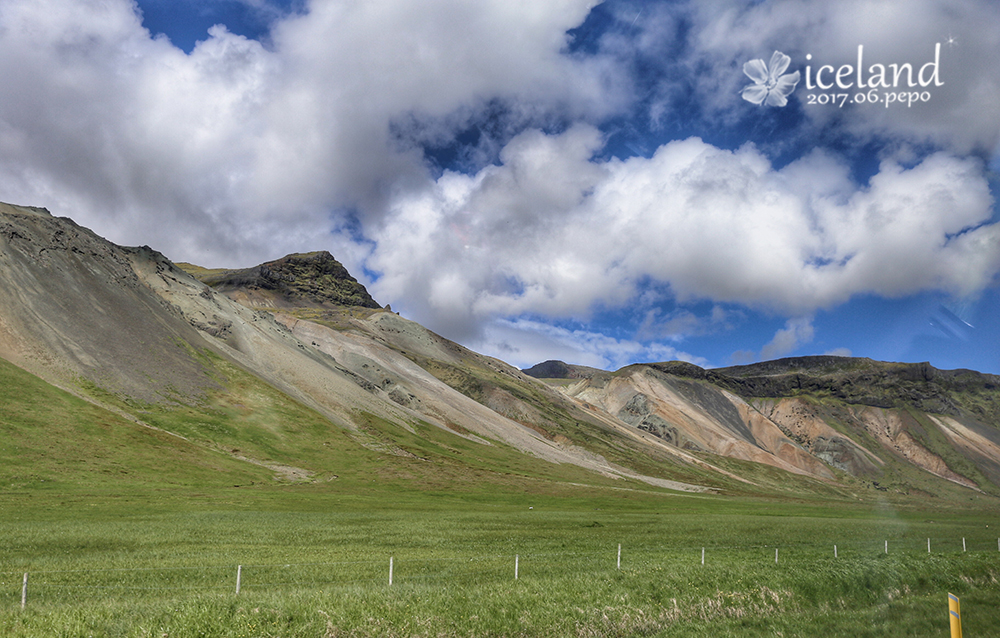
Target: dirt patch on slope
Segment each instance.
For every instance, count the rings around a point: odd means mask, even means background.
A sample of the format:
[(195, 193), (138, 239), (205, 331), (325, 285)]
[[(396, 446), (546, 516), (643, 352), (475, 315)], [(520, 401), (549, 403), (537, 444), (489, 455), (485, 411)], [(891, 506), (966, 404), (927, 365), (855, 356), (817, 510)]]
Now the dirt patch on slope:
[(888, 410), (880, 408), (866, 407), (855, 412), (859, 421), (872, 436), (888, 449), (892, 450), (910, 462), (933, 474), (967, 487), (977, 488), (975, 482), (951, 470), (943, 459), (929, 450), (914, 439), (908, 430), (905, 421), (910, 416), (895, 410)]
[(777, 400), (769, 399), (758, 400), (753, 402), (754, 407), (780, 427), (783, 432), (817, 457), (832, 466), (856, 476), (870, 476), (877, 473), (878, 468), (885, 463), (873, 453), (837, 431), (825, 422), (815, 407), (802, 399), (789, 398)]

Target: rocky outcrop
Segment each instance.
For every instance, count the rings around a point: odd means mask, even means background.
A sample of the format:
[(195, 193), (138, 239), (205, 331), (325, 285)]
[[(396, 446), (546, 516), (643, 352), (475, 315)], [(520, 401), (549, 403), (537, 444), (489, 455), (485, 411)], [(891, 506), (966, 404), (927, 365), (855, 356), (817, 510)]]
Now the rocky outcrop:
[(568, 379), (591, 378), (598, 375), (604, 375), (609, 374), (602, 370), (584, 366), (566, 364), (565, 362), (554, 360), (549, 360), (521, 371), (525, 374), (532, 377), (542, 379)]
[(360, 283), (327, 250), (302, 254), (296, 253), (247, 269), (207, 271), (196, 267), (189, 267), (190, 272), (215, 289), (236, 299), (254, 305), (269, 307), (300, 307), (305, 306), (326, 307), (349, 306), (377, 309), (382, 308), (370, 295), (364, 286)]

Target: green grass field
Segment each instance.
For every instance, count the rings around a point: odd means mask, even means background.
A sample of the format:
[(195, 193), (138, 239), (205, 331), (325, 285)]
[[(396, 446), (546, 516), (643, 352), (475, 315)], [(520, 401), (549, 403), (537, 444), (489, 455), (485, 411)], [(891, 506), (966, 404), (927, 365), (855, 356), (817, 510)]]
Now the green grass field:
[[(150, 428), (64, 393), (0, 360), (0, 637), (395, 636), (948, 636), (947, 592), (961, 596), (965, 637), (1000, 635), (1000, 503), (994, 498), (958, 488), (937, 498), (878, 492), (820, 489), (801, 482), (762, 496), (675, 493), (632, 481), (615, 481), (520, 455), (502, 446), (484, 447), (430, 426), (406, 432), (372, 419), (357, 434), (333, 429), (308, 410), (234, 369), (218, 367), (227, 387), (198, 406), (139, 406)], [(309, 480), (276, 479), (273, 469), (240, 461), (230, 447), (265, 463), (295, 457), (313, 474)], [(29, 573), (26, 607), (21, 609), (23, 574)], [(776, 487), (782, 478), (777, 471), (760, 474)], [(410, 454), (392, 455), (391, 444)]]
[[(203, 501), (188, 507), (132, 502), (126, 508), (107, 501), (5, 511), (0, 574), (0, 635), (13, 636), (690, 636), (934, 636), (947, 635), (947, 592), (962, 597), (965, 636), (994, 636), (1000, 628), (1000, 558), (996, 535), (1000, 520), (996, 511), (925, 509), (874, 502), (845, 507), (675, 495), (624, 498), (586, 492), (558, 497), (510, 493), (468, 499), (428, 493), (369, 494), (366, 498), (330, 498), (295, 487), (235, 505)], [(29, 572), (28, 605), (21, 611), (22, 573)], [(241, 592), (236, 594), (237, 566), (241, 566)], [(622, 544), (622, 569), (617, 568), (617, 545)], [(393, 585), (388, 584), (390, 556), (393, 560)]]

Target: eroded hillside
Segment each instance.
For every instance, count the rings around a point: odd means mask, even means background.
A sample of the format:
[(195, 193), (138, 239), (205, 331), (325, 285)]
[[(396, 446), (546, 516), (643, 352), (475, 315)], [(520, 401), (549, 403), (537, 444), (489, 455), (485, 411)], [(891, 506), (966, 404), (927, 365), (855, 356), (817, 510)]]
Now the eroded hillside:
[(635, 427), (654, 434), (681, 448), (748, 460), (823, 479), (854, 479), (877, 489), (928, 491), (933, 485), (927, 474), (973, 489), (997, 493), (1000, 432), (997, 421), (999, 378), (966, 370), (942, 371), (925, 364), (897, 364), (839, 357), (805, 357), (709, 371), (683, 362), (635, 365), (618, 371), (560, 383), (567, 395), (598, 406)]
[[(281, 284), (261, 295), (260, 277), (223, 277), (217, 280), (225, 295), (202, 283), (150, 248), (120, 248), (65, 219), (53, 217), (43, 210), (5, 205), (0, 212), (0, 351), (6, 359), (56, 385), (143, 423), (193, 439), (244, 461), (284, 469), (283, 476), (306, 477), (338, 473), (334, 449), (326, 462), (301, 453), (303, 446), (324, 445), (323, 431), (306, 432), (274, 406), (276, 399), (259, 400), (265, 386), (325, 418), (329, 427), (348, 431), (359, 449), (400, 459), (424, 459), (423, 473), (433, 474), (436, 455), (456, 463), (454, 451), (470, 443), (484, 451), (469, 457), (472, 465), (492, 464), (491, 473), (547, 474), (549, 464), (575, 466), (598, 481), (639, 480), (651, 485), (689, 490), (706, 489), (676, 479), (671, 452), (658, 441), (646, 443), (595, 419), (566, 424), (574, 437), (555, 437), (459, 391), (415, 363), (405, 352), (447, 365), (460, 361), (465, 350), (392, 313), (374, 307), (362, 285), (352, 282), (353, 295), (340, 300), (362, 299), (363, 305), (342, 305), (327, 294), (327, 277), (347, 281), (325, 256), (277, 260), (277, 266), (250, 272), (282, 272)], [(278, 310), (307, 307), (315, 313), (329, 307), (346, 309), (342, 319), (351, 329), (337, 329)], [(590, 432), (605, 439), (607, 450), (623, 449), (614, 462), (585, 444)], [(549, 389), (499, 362), (488, 360), (497, 374), (514, 374), (542, 393)]]
[(870, 490), (940, 495), (962, 490), (1000, 493), (999, 378), (970, 371), (939, 371), (925, 364), (889, 364), (860, 359), (813, 356), (711, 371), (680, 362), (634, 365), (614, 373), (549, 361), (525, 372), (471, 351), (384, 308), (327, 252), (296, 254), (242, 270), (208, 270), (185, 263), (182, 269), (151, 248), (121, 248), (68, 220), (35, 208), (0, 205), (0, 356), (24, 370), (138, 425), (166, 433), (236, 462), (269, 469), (279, 481), (318, 483), (375, 473), (437, 486), (540, 479), (627, 488), (815, 494), (851, 498)]

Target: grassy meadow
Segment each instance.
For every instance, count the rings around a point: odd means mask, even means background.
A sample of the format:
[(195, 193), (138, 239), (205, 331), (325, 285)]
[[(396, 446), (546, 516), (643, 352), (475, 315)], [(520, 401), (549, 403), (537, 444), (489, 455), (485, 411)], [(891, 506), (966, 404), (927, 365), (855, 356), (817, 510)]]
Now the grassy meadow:
[[(947, 592), (961, 596), (965, 637), (1000, 635), (1000, 503), (994, 498), (959, 488), (937, 497), (858, 489), (835, 489), (800, 481), (779, 490), (784, 474), (762, 470), (755, 478), (772, 486), (757, 496), (725, 488), (714, 494), (676, 493), (632, 481), (617, 481), (520, 455), (501, 446), (485, 447), (418, 422), (411, 433), (370, 418), (356, 434), (332, 428), (304, 407), (234, 369), (216, 364), (222, 389), (199, 405), (97, 407), (0, 362), (0, 637), (64, 637), (603, 636), (947, 636)], [(308, 475), (277, 474), (272, 466), (294, 457)], [(21, 609), (23, 573), (29, 573), (26, 607)], [(142, 413), (145, 426), (122, 415)]]
[[(293, 487), (240, 503), (206, 500), (186, 506), (133, 501), (124, 506), (107, 500), (4, 512), (0, 558), (0, 636), (589, 636), (947, 636), (947, 592), (962, 597), (965, 636), (995, 636), (1000, 626), (1000, 557), (996, 536), (1000, 515), (995, 511), (929, 509), (875, 502), (844, 506), (672, 494), (616, 495), (592, 490), (556, 497), (511, 492), (465, 498), (433, 493), (373, 492), (363, 497), (333, 497)], [(27, 606), (20, 609), (23, 572), (29, 572)], [(393, 585), (389, 586), (389, 559), (393, 560)], [(622, 544), (621, 569), (617, 565), (617, 545)], [(238, 568), (242, 591), (235, 593)]]

